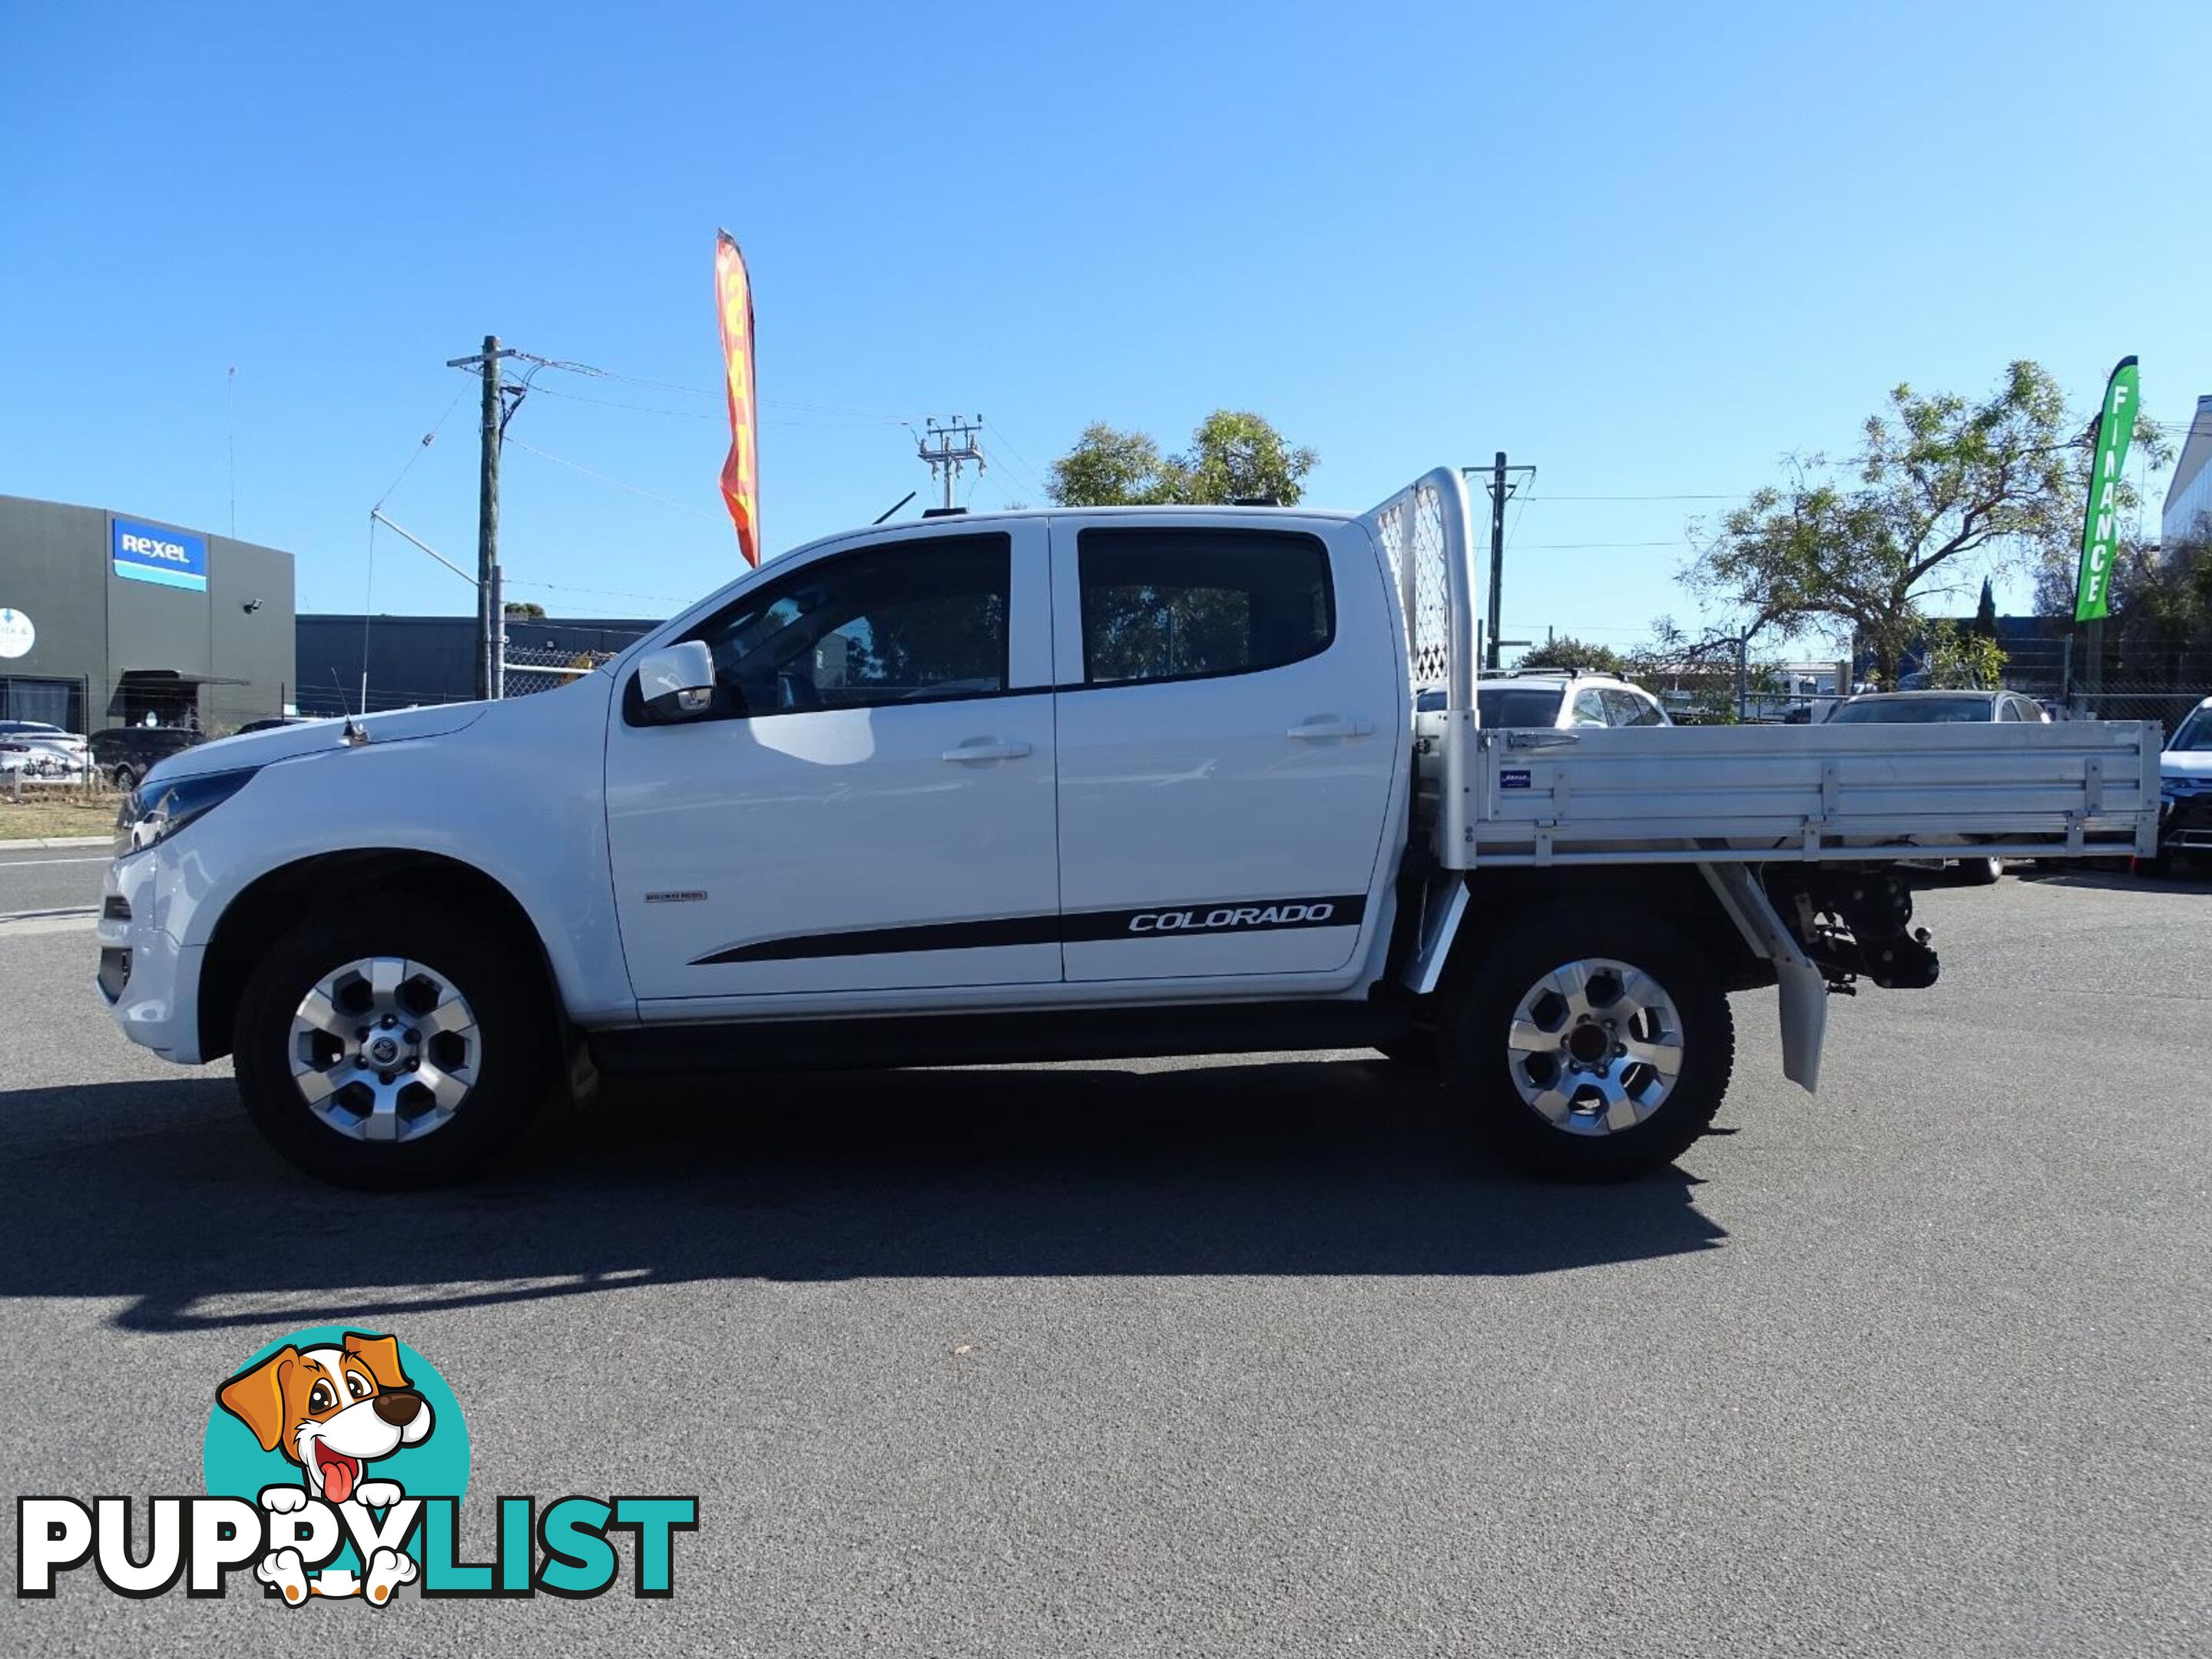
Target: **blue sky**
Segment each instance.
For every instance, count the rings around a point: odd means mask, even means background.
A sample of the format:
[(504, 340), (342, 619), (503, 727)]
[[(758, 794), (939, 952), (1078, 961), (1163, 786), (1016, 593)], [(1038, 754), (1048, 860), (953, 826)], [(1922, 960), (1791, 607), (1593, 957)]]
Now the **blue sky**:
[[(512, 428), (502, 495), (510, 590), (562, 614), (660, 614), (732, 574), (735, 544), (714, 488), (726, 431), (715, 386), (712, 232), (726, 223), (745, 245), (757, 290), (764, 521), (772, 548), (865, 521), (927, 479), (901, 420), (981, 410), (996, 459), (973, 504), (1042, 500), (1036, 474), (1094, 418), (1176, 441), (1216, 405), (1257, 408), (1322, 455), (1310, 499), (1358, 509), (1437, 461), (1485, 463), (1501, 447), (1540, 471), (1510, 515), (1506, 623), (1628, 644), (1689, 604), (1674, 583), (1686, 520), (1724, 507), (1728, 497), (1772, 478), (1785, 452), (1844, 448), (1893, 383), (1979, 392), (2016, 356), (2043, 360), (2087, 410), (2118, 356), (2140, 353), (2150, 413), (2179, 422), (2212, 382), (2202, 118), (2212, 8), (2160, 2), (2128, 6), (8, 6), (0, 9), (1, 492), (98, 503), (216, 531), (230, 523), (226, 372), (234, 365), (238, 532), (297, 553), (301, 609), (358, 611), (367, 593), (367, 511), (414, 457), (386, 510), (464, 563), (474, 539), (473, 382), (442, 367), (483, 337), (632, 378), (545, 375)], [(376, 610), (463, 611), (468, 589), (387, 535), (376, 546)]]

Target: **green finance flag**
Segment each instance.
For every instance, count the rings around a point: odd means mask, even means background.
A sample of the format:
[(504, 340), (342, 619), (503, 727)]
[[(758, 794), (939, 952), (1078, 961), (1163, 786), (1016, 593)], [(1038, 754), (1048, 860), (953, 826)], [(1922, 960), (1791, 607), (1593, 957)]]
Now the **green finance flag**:
[(2077, 623), (2101, 619), (2108, 616), (2112, 573), (2117, 550), (2118, 525), (2115, 503), (2139, 406), (2139, 373), (2136, 356), (2124, 358), (2110, 376), (2097, 428), (2084, 524), (2075, 617)]

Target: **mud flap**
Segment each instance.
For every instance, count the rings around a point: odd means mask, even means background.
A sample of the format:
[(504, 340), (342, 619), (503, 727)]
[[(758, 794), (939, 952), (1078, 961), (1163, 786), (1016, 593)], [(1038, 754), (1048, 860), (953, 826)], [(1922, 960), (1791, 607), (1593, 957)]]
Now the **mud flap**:
[(1759, 880), (1746, 864), (1699, 864), (1698, 868), (1748, 945), (1773, 964), (1778, 974), (1780, 1032), (1784, 1077), (1812, 1093), (1817, 1091), (1826, 1023), (1827, 994), (1826, 977), (1790, 932)]

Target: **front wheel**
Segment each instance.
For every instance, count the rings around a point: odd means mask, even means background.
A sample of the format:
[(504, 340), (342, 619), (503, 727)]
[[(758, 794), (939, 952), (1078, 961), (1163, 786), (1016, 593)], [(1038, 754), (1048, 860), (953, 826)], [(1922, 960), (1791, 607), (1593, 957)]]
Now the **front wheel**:
[(389, 1188), (436, 1184), (471, 1172), (519, 1134), (543, 1103), (557, 1044), (540, 985), (501, 940), (467, 915), (379, 895), (310, 916), (263, 955), (240, 1000), (234, 1034), (234, 1067), (242, 1099), (256, 1126), (281, 1153), (307, 1172), (341, 1186)]
[(2000, 881), (2004, 872), (2004, 860), (1998, 857), (1984, 857), (1962, 860), (1960, 866), (1961, 877), (1967, 885), (1993, 885)]
[(1470, 1111), (1482, 1139), (1516, 1164), (1546, 1178), (1569, 1181), (1620, 1181), (1668, 1164), (1707, 1131), (1725, 1091), (1733, 1066), (1733, 1020), (1721, 982), (1704, 957), (1674, 927), (1635, 910), (1545, 910), (1506, 923), (1478, 945), (1483, 955), (1440, 1027), (1446, 1089)]
[(115, 766), (111, 775), (114, 787), (119, 792), (126, 793), (135, 789), (143, 774), (139, 769), (128, 763)]

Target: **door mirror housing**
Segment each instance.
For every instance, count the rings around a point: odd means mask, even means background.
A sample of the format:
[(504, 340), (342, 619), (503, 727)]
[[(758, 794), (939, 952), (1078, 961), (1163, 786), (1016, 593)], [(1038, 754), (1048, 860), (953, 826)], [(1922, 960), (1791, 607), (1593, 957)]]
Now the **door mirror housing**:
[(677, 720), (705, 712), (709, 706), (716, 678), (711, 650), (703, 641), (685, 641), (646, 654), (639, 663), (635, 681), (642, 711), (653, 720)]

